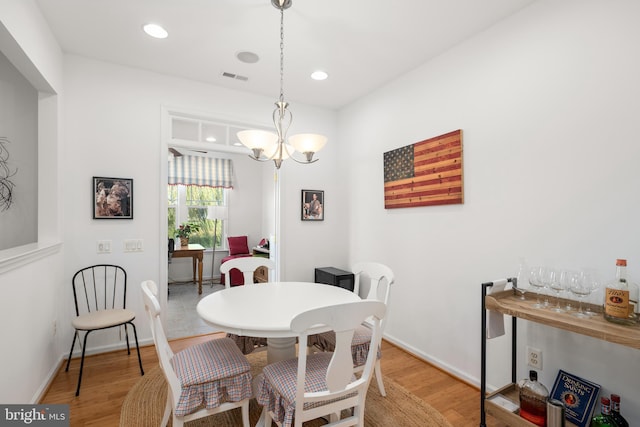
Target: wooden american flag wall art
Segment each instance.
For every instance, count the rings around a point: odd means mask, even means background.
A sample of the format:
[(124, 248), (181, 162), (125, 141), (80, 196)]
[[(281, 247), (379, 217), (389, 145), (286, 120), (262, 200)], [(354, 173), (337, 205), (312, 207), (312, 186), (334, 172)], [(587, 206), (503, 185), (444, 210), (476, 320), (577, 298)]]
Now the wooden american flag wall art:
[(452, 204), (463, 204), (463, 163), (462, 130), (457, 130), (442, 135), (384, 153), (384, 191), (385, 209)]

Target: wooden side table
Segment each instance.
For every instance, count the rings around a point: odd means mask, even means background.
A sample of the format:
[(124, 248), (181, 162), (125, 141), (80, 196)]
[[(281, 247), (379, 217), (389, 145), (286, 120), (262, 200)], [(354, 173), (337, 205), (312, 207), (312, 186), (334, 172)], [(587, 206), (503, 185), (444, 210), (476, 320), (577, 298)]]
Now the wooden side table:
[(198, 286), (198, 294), (202, 294), (203, 261), (203, 257), (205, 248), (199, 244), (189, 244), (188, 247), (176, 246), (172, 255), (172, 258), (188, 257), (192, 257), (193, 269), (193, 281), (196, 282), (196, 267), (198, 272), (197, 280)]

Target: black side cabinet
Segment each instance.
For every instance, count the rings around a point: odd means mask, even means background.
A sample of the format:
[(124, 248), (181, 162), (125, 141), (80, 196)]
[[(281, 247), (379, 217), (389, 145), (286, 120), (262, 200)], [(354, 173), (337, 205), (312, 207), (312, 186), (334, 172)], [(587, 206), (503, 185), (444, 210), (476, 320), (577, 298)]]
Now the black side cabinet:
[(323, 267), (321, 268), (315, 268), (315, 282), (341, 287), (351, 291), (354, 291), (354, 274), (350, 272), (332, 267)]

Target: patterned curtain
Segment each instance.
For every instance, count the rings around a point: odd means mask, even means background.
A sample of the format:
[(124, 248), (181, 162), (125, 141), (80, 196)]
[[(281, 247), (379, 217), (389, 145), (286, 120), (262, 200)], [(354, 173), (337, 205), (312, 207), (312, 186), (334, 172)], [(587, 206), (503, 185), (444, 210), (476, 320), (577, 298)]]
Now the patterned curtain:
[(172, 158), (168, 163), (168, 185), (193, 185), (214, 187), (233, 188), (233, 164), (231, 159), (222, 159), (194, 156), (181, 156)]

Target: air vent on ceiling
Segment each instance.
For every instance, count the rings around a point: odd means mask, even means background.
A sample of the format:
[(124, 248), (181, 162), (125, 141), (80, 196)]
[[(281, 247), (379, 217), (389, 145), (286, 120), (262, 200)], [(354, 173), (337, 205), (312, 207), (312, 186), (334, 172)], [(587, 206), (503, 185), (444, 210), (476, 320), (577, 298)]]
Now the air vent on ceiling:
[(225, 77), (234, 79), (247, 82), (249, 78), (245, 76), (239, 75), (232, 73), (226, 72), (222, 72), (222, 76)]

